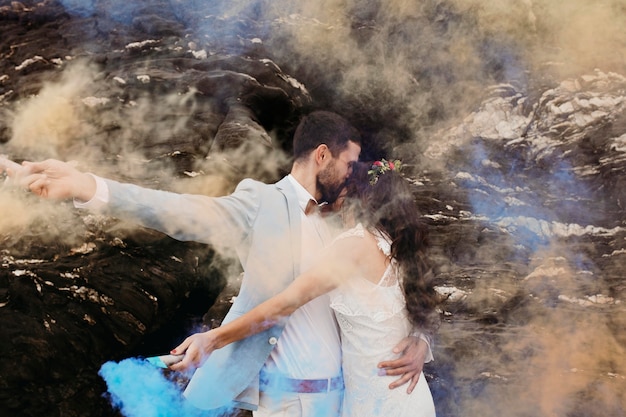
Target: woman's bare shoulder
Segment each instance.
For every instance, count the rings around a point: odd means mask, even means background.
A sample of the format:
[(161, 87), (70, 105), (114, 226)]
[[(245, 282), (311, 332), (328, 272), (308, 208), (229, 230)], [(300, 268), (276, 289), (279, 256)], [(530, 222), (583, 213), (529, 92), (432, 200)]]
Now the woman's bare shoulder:
[(347, 260), (351, 259), (358, 263), (362, 263), (364, 257), (375, 254), (379, 251), (377, 246), (377, 242), (375, 236), (365, 228), (355, 228), (341, 234), (341, 238), (335, 240), (333, 244), (329, 248), (336, 256)]

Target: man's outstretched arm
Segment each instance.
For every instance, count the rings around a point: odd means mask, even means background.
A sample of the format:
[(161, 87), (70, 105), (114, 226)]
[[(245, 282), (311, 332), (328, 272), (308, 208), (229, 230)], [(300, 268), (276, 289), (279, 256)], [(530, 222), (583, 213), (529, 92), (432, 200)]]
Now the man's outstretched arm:
[(15, 178), (19, 185), (44, 198), (55, 199), (67, 199), (71, 198), (81, 201), (89, 201), (94, 195), (96, 191), (96, 183), (95, 178), (91, 175), (77, 170), (72, 164), (53, 159), (49, 159), (41, 162), (22, 162), (22, 169), (19, 175), (11, 169), (7, 170), (9, 177)]

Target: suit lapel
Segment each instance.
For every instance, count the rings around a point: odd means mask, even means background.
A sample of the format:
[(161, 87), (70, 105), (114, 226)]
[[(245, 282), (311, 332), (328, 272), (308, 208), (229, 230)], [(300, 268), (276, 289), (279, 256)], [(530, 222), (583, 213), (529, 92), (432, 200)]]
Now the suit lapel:
[(294, 267), (292, 280), (300, 274), (302, 233), (301, 226), (301, 216), (299, 203), (293, 186), (286, 176), (276, 184), (277, 189), (284, 195), (287, 206), (288, 220), (290, 226), (291, 254)]

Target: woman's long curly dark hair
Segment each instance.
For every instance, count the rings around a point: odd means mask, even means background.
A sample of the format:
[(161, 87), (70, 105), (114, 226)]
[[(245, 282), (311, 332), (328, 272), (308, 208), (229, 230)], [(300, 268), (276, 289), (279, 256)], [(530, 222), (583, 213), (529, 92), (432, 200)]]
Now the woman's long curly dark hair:
[(391, 239), (391, 257), (395, 259), (399, 267), (401, 283), (410, 320), (417, 327), (431, 334), (435, 332), (439, 324), (439, 316), (436, 310), (441, 300), (434, 288), (432, 280), (432, 272), (426, 257), (426, 249), (428, 245), (427, 227), (416, 204), (409, 182), (401, 176), (397, 170), (389, 170), (379, 174), (376, 182), (371, 185), (368, 171), (372, 165), (363, 162), (354, 164), (352, 174), (347, 184), (346, 200), (354, 207), (356, 219), (362, 222), (366, 228), (377, 229), (387, 234)]

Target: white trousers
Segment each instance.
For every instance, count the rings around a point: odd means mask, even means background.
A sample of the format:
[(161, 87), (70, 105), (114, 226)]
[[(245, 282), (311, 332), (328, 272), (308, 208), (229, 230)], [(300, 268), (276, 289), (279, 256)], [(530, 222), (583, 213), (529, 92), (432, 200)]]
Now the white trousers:
[(340, 417), (343, 390), (336, 390), (334, 391), (319, 393), (302, 393), (282, 392), (278, 393), (275, 391), (270, 392), (260, 391), (260, 401), (258, 410), (253, 412), (254, 417)]

